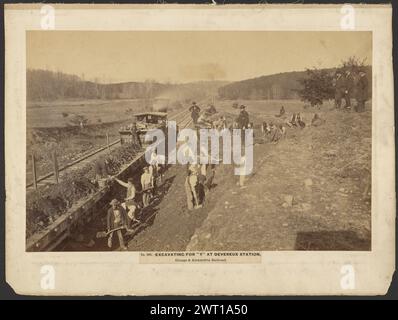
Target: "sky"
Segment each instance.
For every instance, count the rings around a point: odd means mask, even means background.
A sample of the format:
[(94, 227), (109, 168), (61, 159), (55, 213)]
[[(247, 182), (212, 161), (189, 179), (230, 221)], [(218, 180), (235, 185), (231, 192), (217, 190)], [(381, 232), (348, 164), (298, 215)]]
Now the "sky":
[(351, 55), (366, 60), (366, 64), (372, 64), (372, 32), (325, 31), (321, 32), (303, 31), (299, 32), (273, 31), (27, 31), (27, 68), (57, 71), (80, 76), (87, 80), (109, 83), (154, 80), (160, 82), (180, 83), (210, 80), (237, 81), (272, 74), (291, 71), (300, 71), (313, 67), (328, 68), (337, 66)]

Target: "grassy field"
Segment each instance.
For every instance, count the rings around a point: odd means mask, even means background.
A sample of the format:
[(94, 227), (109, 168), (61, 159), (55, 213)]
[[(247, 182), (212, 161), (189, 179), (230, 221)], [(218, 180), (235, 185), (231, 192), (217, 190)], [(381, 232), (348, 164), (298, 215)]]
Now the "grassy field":
[[(124, 100), (80, 100), (64, 101), (42, 102), (31, 102), (27, 104), (27, 128), (67, 127), (74, 115), (82, 115), (88, 119), (88, 124), (96, 124), (114, 122), (125, 120), (132, 114), (127, 110), (132, 110), (132, 112), (139, 112), (145, 110), (145, 101), (138, 99), (133, 100), (128, 99)], [(160, 99), (153, 102), (155, 108), (159, 108), (167, 106), (171, 109), (174, 107), (173, 102), (165, 99)]]

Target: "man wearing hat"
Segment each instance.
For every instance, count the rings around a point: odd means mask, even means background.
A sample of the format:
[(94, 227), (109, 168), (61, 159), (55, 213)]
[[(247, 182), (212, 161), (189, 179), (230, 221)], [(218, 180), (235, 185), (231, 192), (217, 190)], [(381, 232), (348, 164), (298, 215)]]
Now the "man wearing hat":
[(192, 102), (192, 104), (189, 110), (191, 112), (191, 116), (194, 124), (196, 125), (198, 120), (201, 109), (197, 106), (196, 102)]
[(357, 105), (355, 107), (355, 111), (360, 112), (364, 112), (365, 110), (365, 103), (368, 99), (368, 81), (366, 75), (366, 73), (362, 68), (359, 72), (359, 78), (357, 83), (356, 94)]
[(248, 112), (244, 109), (246, 109), (246, 106), (242, 105), (240, 107), (241, 110), (238, 119), (238, 121), (240, 129), (247, 129), (249, 124), (249, 116)]
[(335, 105), (336, 109), (340, 109), (345, 90), (345, 86), (344, 79), (343, 79), (341, 71), (337, 70), (339, 71), (336, 71), (336, 76), (334, 80), (335, 94), (334, 98), (335, 102)]
[[(107, 216), (107, 232), (116, 228), (126, 226), (126, 222), (127, 220), (126, 216), (126, 212), (117, 199), (113, 199), (110, 203), (111, 207), (108, 211)], [(115, 231), (118, 236), (120, 246), (122, 250), (127, 250), (127, 247), (125, 245), (124, 240), (121, 229)], [(111, 248), (112, 244), (113, 232), (110, 232), (108, 240), (108, 247)]]
[(349, 110), (350, 108), (351, 110), (351, 100), (352, 90), (354, 85), (354, 81), (352, 76), (350, 70), (346, 70), (345, 73), (344, 82), (344, 86), (345, 92), (344, 90), (345, 109)]

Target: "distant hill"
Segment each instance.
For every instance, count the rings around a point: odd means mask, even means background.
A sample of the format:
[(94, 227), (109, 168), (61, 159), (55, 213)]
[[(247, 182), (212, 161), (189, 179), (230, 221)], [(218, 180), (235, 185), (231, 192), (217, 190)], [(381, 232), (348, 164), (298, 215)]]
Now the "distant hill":
[[(27, 70), (27, 101), (31, 102), (38, 101), (48, 101), (70, 99), (164, 99), (178, 101), (198, 101), (209, 100), (216, 97), (226, 100), (245, 99), (261, 100), (284, 99), (298, 99), (297, 90), (302, 89), (298, 80), (306, 77), (306, 71), (288, 72), (254, 78), (235, 82), (215, 81), (204, 81), (181, 84), (161, 83), (152, 81), (140, 82), (129, 82), (105, 84), (84, 80), (75, 75), (70, 75), (59, 72), (55, 72), (44, 70)], [(369, 86), (371, 89), (371, 66), (366, 67), (368, 74)], [(332, 72), (336, 69), (325, 69)]]
[(75, 75), (72, 75), (44, 70), (27, 70), (27, 101), (48, 101), (68, 99), (148, 99), (161, 98), (175, 100), (190, 100), (195, 99), (200, 100), (209, 97), (217, 95), (218, 88), (228, 83), (227, 82), (217, 81), (211, 81), (195, 82), (183, 84), (168, 84), (151, 81), (141, 82), (132, 82), (105, 84), (84, 80)]
[[(219, 88), (218, 91), (218, 98), (228, 100), (243, 99), (263, 100), (280, 99), (298, 99), (299, 97), (296, 91), (301, 89), (301, 86), (298, 80), (306, 77), (306, 71), (298, 71), (296, 72), (288, 72), (271, 75), (263, 76), (251, 79), (241, 81), (233, 82)], [(371, 66), (366, 66), (369, 83), (369, 87), (371, 88)], [(337, 69), (326, 69), (328, 71), (333, 72)]]
[(305, 71), (301, 71), (299, 72), (291, 72), (275, 74), (231, 83), (219, 88), (218, 95), (220, 99), (267, 99), (294, 99), (299, 98), (296, 91), (301, 88), (298, 80), (305, 77)]

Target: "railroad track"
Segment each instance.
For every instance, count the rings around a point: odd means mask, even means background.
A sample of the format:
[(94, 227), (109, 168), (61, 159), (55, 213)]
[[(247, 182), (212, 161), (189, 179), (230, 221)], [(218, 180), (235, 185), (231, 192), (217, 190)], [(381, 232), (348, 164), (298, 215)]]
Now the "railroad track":
[[(59, 181), (63, 180), (63, 176), (69, 172), (69, 169), (73, 170), (92, 162), (92, 161), (101, 156), (109, 153), (120, 145), (120, 138), (111, 142), (107, 145), (101, 147), (89, 153), (78, 159), (59, 168)], [(190, 125), (191, 121), (190, 113), (185, 109), (173, 115), (168, 119), (176, 121), (180, 128), (184, 128)], [(37, 183), (38, 188), (45, 186), (51, 185), (56, 183), (54, 175), (54, 172), (52, 172), (38, 178)], [(35, 188), (33, 182), (26, 185), (27, 190)]]

